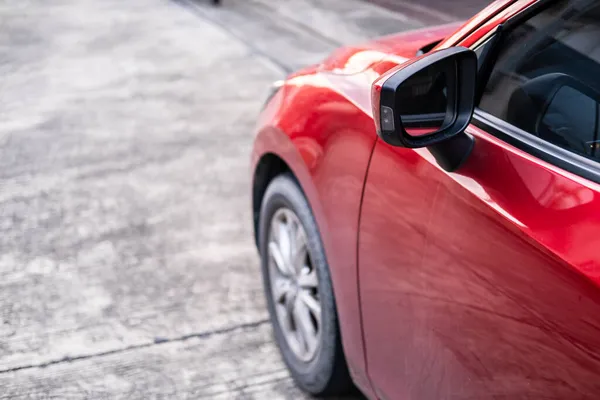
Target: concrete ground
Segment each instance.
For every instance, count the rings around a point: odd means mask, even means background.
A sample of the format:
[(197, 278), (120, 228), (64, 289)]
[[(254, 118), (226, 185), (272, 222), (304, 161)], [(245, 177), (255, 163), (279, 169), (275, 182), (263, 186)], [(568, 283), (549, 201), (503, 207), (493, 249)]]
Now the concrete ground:
[(423, 22), (430, 24), (440, 24), (460, 20), (467, 20), (491, 3), (493, 0), (362, 0), (369, 2), (385, 7), (389, 9), (403, 14), (411, 18), (415, 18)]
[(292, 383), (272, 341), (264, 303), (257, 254), (252, 241), (249, 190), (249, 159), (254, 123), (270, 83), (302, 65), (318, 61), (338, 45), (422, 25), (413, 19), (355, 0), (227, 0), (221, 9), (212, 8), (207, 1), (131, 0), (26, 0), (0, 3), (0, 399), (156, 398), (289, 399), (304, 398)]

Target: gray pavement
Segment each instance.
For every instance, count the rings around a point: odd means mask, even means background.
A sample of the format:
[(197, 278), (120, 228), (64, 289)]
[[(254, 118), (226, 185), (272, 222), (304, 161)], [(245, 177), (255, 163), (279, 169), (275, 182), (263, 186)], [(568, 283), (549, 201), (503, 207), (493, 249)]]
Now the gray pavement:
[(454, 21), (467, 20), (493, 2), (493, 0), (393, 0), (362, 0), (364, 1), (376, 4), (389, 9), (403, 14), (410, 18), (415, 18), (428, 24), (440, 24)]
[(0, 3), (0, 398), (35, 399), (121, 398), (126, 399), (181, 398), (299, 399), (304, 397), (293, 385), (272, 342), (263, 296), (256, 251), (252, 242), (249, 206), (249, 157), (254, 122), (270, 82), (307, 63), (316, 62), (340, 44), (420, 26), (416, 21), (355, 0), (312, 1), (308, 0), (226, 0), (223, 9), (213, 9), (205, 2), (154, 0), (27, 0)]

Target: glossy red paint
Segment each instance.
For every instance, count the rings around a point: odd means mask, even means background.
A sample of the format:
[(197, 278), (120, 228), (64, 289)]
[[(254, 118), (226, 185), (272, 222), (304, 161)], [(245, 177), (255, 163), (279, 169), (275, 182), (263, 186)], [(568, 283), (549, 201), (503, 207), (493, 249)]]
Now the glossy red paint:
[(469, 131), (476, 136), (478, 149), (459, 173), (449, 175), (432, 169), (430, 177), (440, 182), (430, 217), (435, 223), (431, 224), (421, 267), (424, 279), (420, 287), (428, 287), (428, 298), (413, 295), (414, 304), (426, 317), (419, 322), (436, 346), (429, 351), (443, 350), (445, 361), (437, 365), (437, 372), (448, 372), (440, 383), (441, 393), (460, 392), (466, 397), (492, 398), (491, 393), (504, 398), (526, 398), (597, 399), (600, 392), (600, 266), (598, 254), (600, 219), (600, 187), (538, 160), (503, 143), (487, 133), (473, 127)]
[(360, 310), (356, 285), (357, 268), (356, 257), (358, 219), (362, 190), (371, 151), (376, 139), (372, 119), (358, 107), (333, 89), (334, 82), (321, 74), (305, 76), (298, 76), (287, 83), (270, 103), (261, 120), (253, 154), (253, 170), (264, 154), (275, 154), (286, 162), (299, 181), (308, 199), (319, 227), (330, 265), (346, 356), (354, 378), (364, 391), (370, 393), (370, 388), (366, 373), (360, 317)]
[(443, 398), (546, 398), (569, 399), (597, 398), (600, 388), (599, 330), (600, 326), (600, 267), (597, 254), (600, 219), (599, 187), (544, 163), (503, 143), (473, 126), (468, 130), (477, 137), (476, 150), (458, 173), (449, 174), (439, 169), (427, 150), (395, 149), (378, 142), (372, 158), (362, 209), (359, 256), (361, 298), (369, 375), (382, 398), (420, 399)]
[(381, 39), (373, 44), (339, 50), (331, 59), (292, 76), (270, 102), (260, 117), (252, 161), (252, 172), (267, 154), (275, 154), (286, 162), (302, 186), (315, 215), (330, 264), (345, 351), (354, 379), (370, 398), (395, 399), (577, 399), (600, 399), (600, 256), (600, 186), (534, 158), (471, 125), (468, 130), (476, 139), (475, 149), (465, 165), (452, 174), (441, 170), (427, 149), (405, 149), (390, 146), (377, 139), (371, 111), (371, 84), (382, 74), (396, 68), (434, 37), (450, 36), (439, 47), (455, 45), (471, 46), (536, 2), (532, 0), (497, 1), (452, 35), (449, 27)]
[(377, 138), (371, 114), (370, 86), (381, 72), (414, 56), (419, 48), (448, 34), (456, 25), (448, 25), (441, 27), (396, 35), (397, 43), (389, 38), (381, 39), (373, 45), (340, 50), (319, 66), (312, 66), (291, 76), (270, 102), (259, 118), (251, 165), (252, 172), (266, 155), (273, 154), (285, 161), (300, 183), (308, 199), (319, 227), (331, 270), (346, 357), (354, 379), (366, 394), (372, 393), (366, 370), (357, 278), (358, 274), (357, 255), (358, 222), (361, 198), (369, 160)]

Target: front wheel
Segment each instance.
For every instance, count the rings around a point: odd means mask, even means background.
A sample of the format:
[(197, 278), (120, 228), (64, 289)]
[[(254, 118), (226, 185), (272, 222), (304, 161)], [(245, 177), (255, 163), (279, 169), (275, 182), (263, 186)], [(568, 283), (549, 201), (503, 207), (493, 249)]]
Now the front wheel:
[(259, 243), (265, 292), (275, 338), (283, 358), (295, 382), (304, 390), (313, 395), (335, 395), (348, 392), (352, 387), (343, 353), (329, 269), (318, 229), (307, 201), (293, 177), (287, 174), (276, 177), (268, 186), (261, 208), (259, 230)]

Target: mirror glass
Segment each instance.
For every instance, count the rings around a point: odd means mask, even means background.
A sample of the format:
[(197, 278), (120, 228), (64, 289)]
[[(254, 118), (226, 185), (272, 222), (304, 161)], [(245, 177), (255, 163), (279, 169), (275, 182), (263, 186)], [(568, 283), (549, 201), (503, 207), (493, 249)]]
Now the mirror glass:
[(453, 105), (452, 81), (447, 73), (452, 70), (447, 63), (436, 63), (412, 76), (400, 85), (397, 91), (396, 104), (405, 132), (411, 136), (421, 136), (434, 133), (449, 126), (452, 122), (453, 111), (448, 107)]

